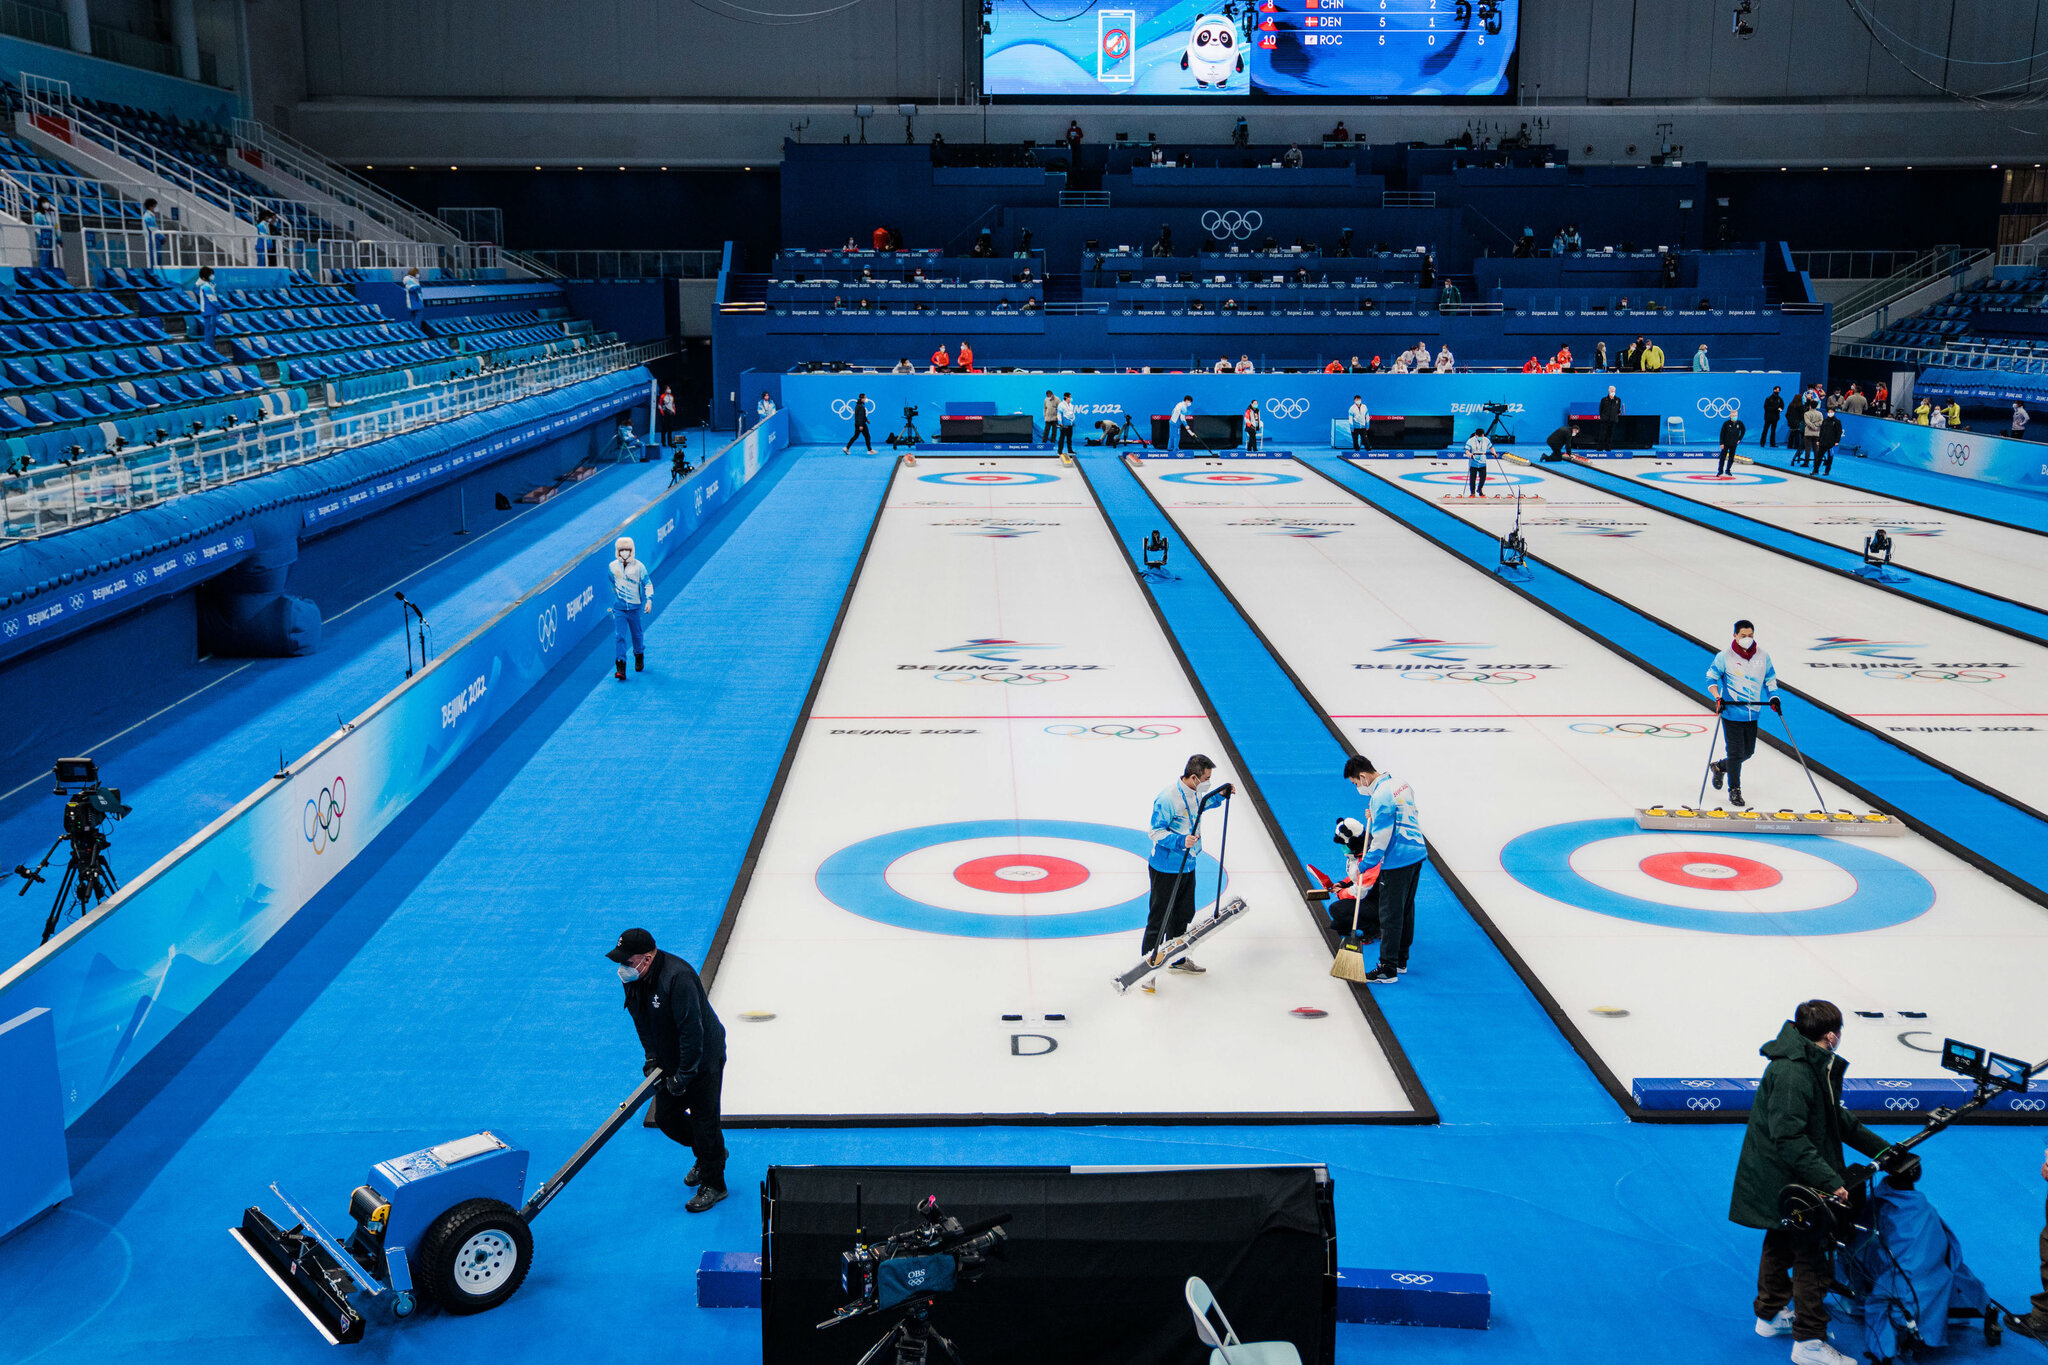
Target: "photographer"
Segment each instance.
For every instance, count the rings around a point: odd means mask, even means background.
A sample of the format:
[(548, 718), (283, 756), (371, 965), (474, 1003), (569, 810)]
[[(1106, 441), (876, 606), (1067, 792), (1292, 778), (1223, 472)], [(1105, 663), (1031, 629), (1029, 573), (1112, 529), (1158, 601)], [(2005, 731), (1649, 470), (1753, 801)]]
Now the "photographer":
[[(1231, 796), (1232, 784), (1204, 792), (1213, 777), (1214, 764), (1206, 755), (1196, 754), (1187, 759), (1182, 776), (1154, 798), (1150, 823), (1152, 849), (1148, 862), (1151, 891), (1149, 913), (1140, 951), (1149, 958), (1162, 943), (1179, 937), (1187, 929), (1196, 909), (1195, 867), (1201, 848), (1198, 826), (1201, 814)], [(1206, 970), (1184, 956), (1170, 963), (1168, 971), (1186, 975), (1204, 974)], [(1149, 979), (1144, 988), (1148, 993), (1154, 989)]]
[(649, 931), (634, 927), (623, 932), (606, 958), (619, 965), (618, 976), (624, 984), (624, 1007), (631, 1017), (645, 1052), (643, 1076), (658, 1067), (665, 1073), (661, 1092), (654, 1099), (654, 1121), (664, 1134), (693, 1151), (694, 1163), (684, 1182), (698, 1190), (685, 1206), (689, 1212), (705, 1212), (727, 1196), (725, 1165), (727, 1158), (720, 1122), (722, 1075), (726, 1058), (725, 1033), (691, 964), (658, 949)]
[(1794, 1336), (1791, 1358), (1795, 1365), (1856, 1365), (1828, 1343), (1826, 1298), (1833, 1277), (1825, 1242), (1782, 1225), (1777, 1201), (1787, 1184), (1809, 1185), (1846, 1205), (1849, 1199), (1842, 1143), (1876, 1158), (1888, 1144), (1849, 1113), (1840, 1100), (1846, 1063), (1837, 1053), (1844, 1021), (1839, 1007), (1822, 999), (1801, 1003), (1775, 1039), (1759, 1051), (1769, 1061), (1755, 1094), (1734, 1179), (1729, 1216), (1734, 1223), (1764, 1230), (1754, 1311), (1758, 1336)]

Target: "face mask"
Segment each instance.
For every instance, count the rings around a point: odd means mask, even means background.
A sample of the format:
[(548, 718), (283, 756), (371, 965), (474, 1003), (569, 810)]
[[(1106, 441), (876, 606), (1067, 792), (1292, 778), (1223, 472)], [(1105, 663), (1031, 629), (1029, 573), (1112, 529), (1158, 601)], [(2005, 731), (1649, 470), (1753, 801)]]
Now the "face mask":
[(631, 967), (622, 965), (616, 969), (618, 977), (622, 982), (630, 984), (640, 979), (640, 973)]

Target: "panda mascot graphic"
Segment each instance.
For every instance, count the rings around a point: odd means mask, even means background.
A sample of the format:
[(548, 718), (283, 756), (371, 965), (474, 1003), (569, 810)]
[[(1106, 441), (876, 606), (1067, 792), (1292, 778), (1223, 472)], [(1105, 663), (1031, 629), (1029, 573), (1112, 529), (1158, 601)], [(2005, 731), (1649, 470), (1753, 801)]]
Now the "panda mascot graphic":
[(1235, 23), (1222, 16), (1198, 15), (1180, 61), (1181, 68), (1192, 75), (1199, 88), (1222, 87), (1233, 73), (1242, 73), (1245, 69), (1245, 60), (1239, 45), (1239, 33)]

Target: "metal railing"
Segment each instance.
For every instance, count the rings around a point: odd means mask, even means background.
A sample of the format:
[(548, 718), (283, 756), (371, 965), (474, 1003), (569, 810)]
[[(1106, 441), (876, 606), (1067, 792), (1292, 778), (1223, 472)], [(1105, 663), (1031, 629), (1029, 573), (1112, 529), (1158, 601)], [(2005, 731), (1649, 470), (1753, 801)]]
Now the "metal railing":
[(69, 83), (25, 72), (21, 74), (24, 113), (46, 134), (74, 144), (93, 143), (109, 154), (193, 194), (217, 210), (252, 224), (265, 209), (291, 222), (294, 217), (318, 237), (343, 236), (343, 230), (328, 221), (330, 213), (319, 206), (279, 196), (253, 196), (218, 179), (203, 169), (123, 130), (105, 118), (79, 107), (71, 98)]
[(1813, 280), (1865, 279), (1870, 280), (1883, 279), (1909, 267), (1924, 254), (1922, 249), (1833, 250), (1794, 251), (1790, 253), (1794, 271), (1804, 271)]
[(1057, 202), (1058, 206), (1064, 208), (1074, 207), (1103, 208), (1111, 207), (1111, 193), (1105, 190), (1062, 190), (1058, 193)]
[(1915, 259), (1911, 265), (1861, 288), (1834, 303), (1832, 327), (1837, 332), (1861, 322), (1903, 300), (1946, 279), (1954, 286), (1967, 271), (1988, 261), (1993, 253), (1987, 248), (1966, 248), (1951, 245), (1933, 248)]
[[(669, 352), (668, 342), (597, 347), (490, 371), (464, 379), (427, 384), (387, 397), (372, 409), (337, 415), (328, 410), (289, 414), (0, 477), (0, 543), (52, 534), (190, 493), (320, 459), (346, 449), (418, 429), (563, 386), (645, 364)], [(163, 414), (166, 423), (177, 422), (178, 412)]]
[(1411, 208), (1432, 209), (1437, 206), (1437, 195), (1435, 191), (1417, 191), (1383, 190), (1381, 197), (1381, 205), (1382, 209)]
[(44, 45), (68, 49), (70, 45), (70, 28), (66, 12), (26, 3), (21, 0), (0, 0), (0, 33)]
[(386, 270), (436, 269), (460, 276), (503, 269), (509, 254), (489, 243), (442, 243), (395, 240), (374, 241), (324, 238), (314, 244), (320, 269)]
[(717, 279), (723, 252), (719, 250), (577, 250), (530, 250), (522, 254), (525, 258), (547, 266), (570, 279), (639, 278)]
[(154, 259), (149, 250), (148, 233), (138, 225), (83, 229), (85, 258), (91, 278), (98, 280), (98, 270), (105, 267), (177, 270), (208, 266), (285, 268), (315, 274), (322, 266), (319, 244), (288, 236), (196, 234), (180, 230), (158, 229)]
[(2038, 355), (2022, 348), (2027, 344), (2008, 341), (1953, 341), (1931, 346), (1856, 341), (1838, 345), (1832, 352), (1837, 355), (1891, 362), (1895, 364), (1980, 371), (2001, 371), (2025, 375), (2048, 374), (2048, 355)]
[(295, 139), (254, 119), (236, 118), (232, 128), (235, 150), (263, 167), (298, 180), (406, 238), (422, 242), (459, 243), (463, 238), (451, 226), (401, 199)]

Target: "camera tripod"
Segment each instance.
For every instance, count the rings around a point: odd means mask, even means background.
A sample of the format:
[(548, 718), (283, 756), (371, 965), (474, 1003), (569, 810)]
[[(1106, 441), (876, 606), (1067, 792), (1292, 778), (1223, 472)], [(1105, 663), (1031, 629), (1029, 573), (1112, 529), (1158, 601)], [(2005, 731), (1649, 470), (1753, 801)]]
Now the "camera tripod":
[[(856, 1365), (926, 1365), (934, 1358), (927, 1353), (934, 1346), (956, 1365), (965, 1365), (952, 1341), (937, 1330), (929, 1321), (932, 1300), (926, 1299), (915, 1302), (901, 1319), (859, 1359)], [(884, 1355), (893, 1347), (894, 1354), (885, 1363)]]
[(923, 437), (917, 427), (915, 417), (911, 411), (906, 411), (904, 417), (904, 430), (891, 437), (889, 443), (914, 449), (923, 442)]
[(79, 917), (111, 895), (118, 887), (118, 879), (104, 854), (110, 843), (96, 827), (74, 832), (68, 830), (55, 841), (34, 870), (18, 864), (14, 872), (24, 880), (18, 895), (26, 896), (31, 887), (47, 880), (42, 874), (52, 861), (57, 850), (69, 841), (71, 852), (39, 941), (47, 943), (61, 925), (68, 904), (75, 900)]

